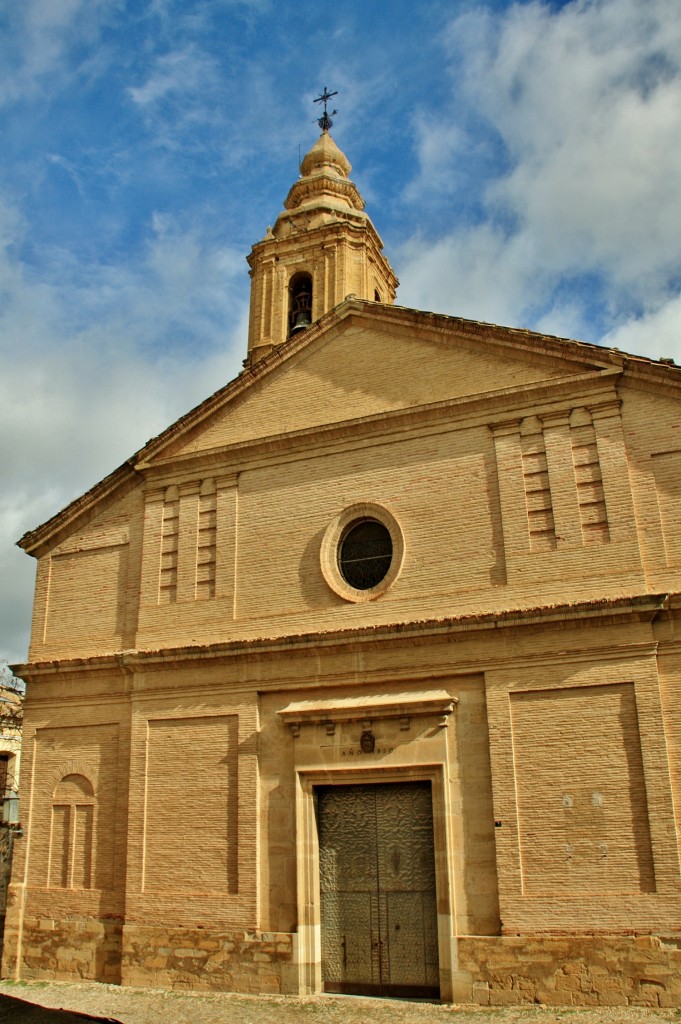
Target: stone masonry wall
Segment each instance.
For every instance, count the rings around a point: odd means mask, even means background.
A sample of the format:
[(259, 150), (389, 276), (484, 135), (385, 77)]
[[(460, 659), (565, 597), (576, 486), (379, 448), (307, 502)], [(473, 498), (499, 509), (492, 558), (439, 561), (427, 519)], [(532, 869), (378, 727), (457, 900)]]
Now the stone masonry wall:
[(120, 983), (121, 927), (120, 921), (77, 919), (55, 921), (51, 919), (24, 918), (23, 939), (20, 974), (24, 979), (38, 979), (47, 978), (67, 981), (94, 980), (109, 983)]
[(533, 936), (475, 937), (461, 939), (458, 944), (460, 983), (468, 976), (472, 982), (472, 998), (477, 1003), (490, 1006), (538, 1003), (550, 1005), (681, 1007), (681, 936), (667, 939), (652, 935), (630, 936), (550, 936), (537, 934)]
[(289, 933), (233, 931), (171, 928), (159, 925), (151, 926), (127, 925), (123, 931), (122, 983), (134, 986), (153, 986), (167, 988), (208, 989), (261, 994), (291, 992), (293, 936)]
[(145, 987), (205, 989), (259, 993), (278, 993), (291, 991), (295, 970), (292, 966), (293, 935), (287, 933), (203, 930), (153, 926), (123, 925), (118, 921), (99, 921), (91, 919), (56, 921), (36, 918), (25, 920), (21, 977), (28, 979), (48, 978), (66, 981), (91, 980)]

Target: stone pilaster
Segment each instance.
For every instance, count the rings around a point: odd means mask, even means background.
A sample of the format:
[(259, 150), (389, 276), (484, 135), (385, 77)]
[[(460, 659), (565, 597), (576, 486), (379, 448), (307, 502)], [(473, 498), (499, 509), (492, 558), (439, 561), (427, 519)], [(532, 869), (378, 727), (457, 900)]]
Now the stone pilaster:
[(196, 557), (198, 542), (198, 506), (199, 482), (188, 485), (183, 485), (180, 494), (177, 585), (177, 602), (195, 601), (196, 593)]
[(622, 427), (619, 400), (613, 400), (591, 408), (600, 464), (611, 541), (627, 541), (636, 539), (636, 522), (628, 463)]
[(496, 458), (505, 552), (507, 560), (519, 555), (525, 555), (529, 550), (528, 525), (523, 478), (522, 456), (520, 440), (520, 420), (513, 420), (492, 425)]
[(582, 546), (582, 535), (578, 495), (575, 476), (568, 412), (564, 411), (540, 416), (542, 421), (556, 538), (558, 548)]
[(235, 587), (237, 525), (237, 480), (236, 475), (217, 479), (217, 524), (216, 547), (216, 571), (215, 592), (217, 598), (234, 597)]
[(154, 491), (147, 493), (145, 503), (143, 540), (142, 545), (142, 559), (140, 604), (145, 606), (158, 604), (163, 518), (164, 494), (162, 488)]

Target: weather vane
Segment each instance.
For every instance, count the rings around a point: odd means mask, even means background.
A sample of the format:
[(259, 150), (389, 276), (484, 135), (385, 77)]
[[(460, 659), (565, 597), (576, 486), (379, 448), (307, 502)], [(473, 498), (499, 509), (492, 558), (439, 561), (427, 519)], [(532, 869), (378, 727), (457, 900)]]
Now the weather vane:
[(338, 94), (337, 91), (329, 92), (327, 87), (325, 86), (323, 93), (313, 101), (316, 103), (324, 103), (324, 111), (321, 117), (316, 120), (323, 132), (328, 132), (333, 123), (331, 118), (338, 113), (335, 109), (329, 114), (327, 110), (328, 101), (334, 96)]

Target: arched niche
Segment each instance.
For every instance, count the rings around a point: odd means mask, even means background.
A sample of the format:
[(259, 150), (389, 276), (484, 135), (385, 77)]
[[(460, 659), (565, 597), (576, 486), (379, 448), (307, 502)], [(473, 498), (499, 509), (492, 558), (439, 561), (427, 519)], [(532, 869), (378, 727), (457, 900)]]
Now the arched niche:
[(312, 322), (312, 309), (313, 287), (311, 274), (305, 271), (299, 271), (292, 276), (289, 283), (289, 300), (288, 333), (290, 337), (310, 326)]
[(52, 888), (69, 889), (91, 889), (93, 885), (93, 842), (96, 808), (95, 792), (91, 781), (82, 774), (71, 773), (62, 777), (55, 786), (53, 793), (51, 824), (48, 886)]

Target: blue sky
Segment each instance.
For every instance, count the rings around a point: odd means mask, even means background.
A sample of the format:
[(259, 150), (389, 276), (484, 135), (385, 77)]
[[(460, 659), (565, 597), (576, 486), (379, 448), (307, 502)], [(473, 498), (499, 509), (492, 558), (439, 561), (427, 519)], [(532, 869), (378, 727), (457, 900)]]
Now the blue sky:
[(605, 343), (653, 357), (681, 357), (681, 11), (678, 0), (577, 0), (566, 2), (343, 0), (333, 3), (254, 0), (0, 0), (0, 471), (0, 659), (26, 657), (34, 561), (12, 546), (15, 540), (100, 479), (167, 424), (237, 374), (244, 356), (249, 278), (244, 257), (278, 215), (303, 155), (317, 138), (315, 98), (325, 85), (338, 91), (333, 136), (353, 163), (353, 175), (398, 275), (400, 304)]

